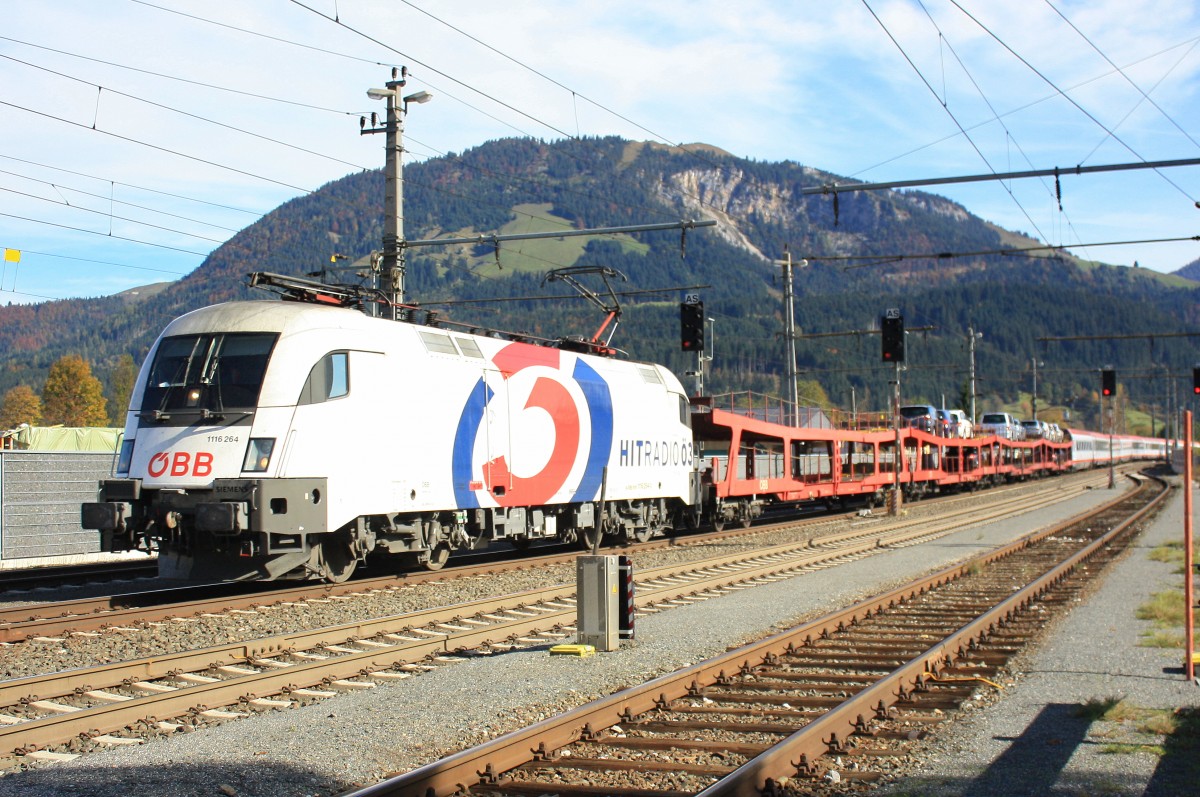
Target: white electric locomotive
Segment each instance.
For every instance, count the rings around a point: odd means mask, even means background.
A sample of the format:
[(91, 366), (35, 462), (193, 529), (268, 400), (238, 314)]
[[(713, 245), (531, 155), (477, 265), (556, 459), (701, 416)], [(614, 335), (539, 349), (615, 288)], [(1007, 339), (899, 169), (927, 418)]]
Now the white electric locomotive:
[(660, 365), (628, 361), (502, 336), (460, 333), (443, 327), (378, 319), (344, 307), (285, 301), (250, 301), (215, 305), (186, 314), (169, 324), (151, 349), (134, 388), (115, 476), (101, 482), (99, 501), (82, 506), (83, 526), (100, 531), (104, 550), (135, 548), (158, 552), (162, 574), (191, 578), (344, 580), (367, 556), (399, 555), (404, 564), (439, 569), (453, 550), (480, 548), (500, 539), (521, 547), (537, 537), (589, 543), (600, 533), (644, 539), (670, 527), (694, 502), (698, 490), (686, 394), (674, 375)]

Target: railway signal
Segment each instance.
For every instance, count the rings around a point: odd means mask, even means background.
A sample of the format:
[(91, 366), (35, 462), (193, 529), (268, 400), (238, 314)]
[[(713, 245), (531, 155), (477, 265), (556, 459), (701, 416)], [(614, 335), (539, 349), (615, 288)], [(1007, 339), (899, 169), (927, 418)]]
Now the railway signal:
[(881, 319), (882, 358), (883, 362), (904, 363), (905, 355), (904, 324), (902, 315), (895, 309), (889, 309)]
[(1114, 369), (1104, 369), (1101, 371), (1102, 379), (1102, 396), (1109, 397), (1115, 395), (1116, 390), (1115, 373)]
[(1193, 369), (1193, 389), (1194, 395), (1200, 395), (1200, 366), (1195, 366)]
[(700, 301), (680, 303), (681, 331), (681, 350), (686, 351), (702, 352), (704, 348), (704, 304)]

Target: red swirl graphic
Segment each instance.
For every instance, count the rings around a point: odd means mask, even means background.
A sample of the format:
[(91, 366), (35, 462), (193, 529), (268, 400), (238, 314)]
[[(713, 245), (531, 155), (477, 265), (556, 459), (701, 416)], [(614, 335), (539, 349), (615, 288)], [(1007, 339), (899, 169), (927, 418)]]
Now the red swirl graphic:
[[(501, 456), (486, 463), (483, 469), (485, 482), (497, 503), (502, 506), (527, 506), (547, 503), (564, 484), (578, 456), (581, 431), (579, 412), (574, 400), (564, 385), (551, 377), (538, 377), (523, 409), (539, 408), (547, 412), (552, 420), (555, 431), (553, 450), (542, 470), (535, 475), (524, 477), (513, 474), (505, 458)], [(531, 366), (546, 366), (557, 369), (561, 366), (559, 351), (515, 343), (498, 353), (492, 360), (507, 379), (518, 371)], [(496, 487), (504, 488), (498, 495)]]

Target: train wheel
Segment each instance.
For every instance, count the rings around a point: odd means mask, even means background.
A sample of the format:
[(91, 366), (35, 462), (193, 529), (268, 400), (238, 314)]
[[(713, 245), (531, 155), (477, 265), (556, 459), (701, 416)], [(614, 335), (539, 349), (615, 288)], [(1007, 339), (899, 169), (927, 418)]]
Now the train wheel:
[(655, 529), (649, 526), (635, 528), (634, 537), (638, 542), (643, 543), (650, 541), (655, 536)]
[(342, 583), (348, 580), (356, 569), (357, 561), (345, 543), (337, 540), (326, 540), (321, 545), (321, 575), (328, 583)]
[(442, 543), (435, 546), (430, 552), (429, 557), (424, 564), (425, 569), (432, 571), (437, 571), (442, 569), (448, 561), (450, 554), (450, 548), (446, 543)]
[(598, 549), (602, 536), (602, 532), (600, 528), (594, 526), (583, 528), (579, 538), (579, 543), (581, 548), (586, 551)]
[[(688, 531), (693, 531), (700, 527), (702, 516), (702, 510), (698, 507), (686, 509), (679, 514), (682, 521), (683, 530)], [(676, 528), (671, 531), (677, 530), (679, 524), (676, 524)]]
[(726, 521), (725, 521), (724, 517), (717, 516), (712, 519), (712, 526), (715, 532), (720, 532), (724, 530)]
[(752, 521), (750, 517), (742, 517), (739, 522), (742, 528), (745, 529), (750, 528)]
[(515, 537), (509, 539), (509, 543), (517, 550), (523, 552), (528, 550), (531, 545), (531, 540), (527, 537)]

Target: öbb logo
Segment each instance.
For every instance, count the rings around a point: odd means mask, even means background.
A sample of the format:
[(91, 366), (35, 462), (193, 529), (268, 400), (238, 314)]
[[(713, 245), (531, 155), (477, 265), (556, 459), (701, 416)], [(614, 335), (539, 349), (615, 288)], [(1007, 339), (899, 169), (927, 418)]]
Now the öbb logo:
[(169, 472), (170, 477), (178, 477), (190, 475), (194, 477), (206, 477), (212, 475), (213, 454), (206, 452), (197, 452), (193, 455), (188, 452), (175, 452), (173, 456), (167, 452), (160, 452), (152, 457), (148, 466), (149, 475), (155, 478), (161, 477)]

